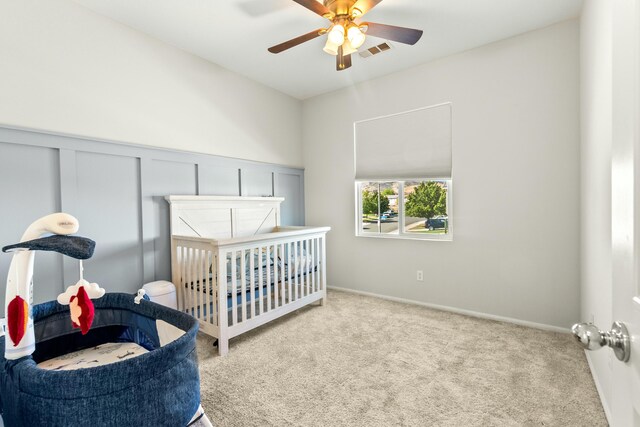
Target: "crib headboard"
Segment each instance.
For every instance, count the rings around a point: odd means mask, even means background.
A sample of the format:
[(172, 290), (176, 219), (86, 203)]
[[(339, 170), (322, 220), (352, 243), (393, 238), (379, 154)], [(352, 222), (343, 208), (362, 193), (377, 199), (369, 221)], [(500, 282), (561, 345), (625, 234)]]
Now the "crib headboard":
[(258, 234), (273, 232), (275, 228), (280, 226), (280, 205), (285, 198), (269, 197), (208, 196), (187, 196), (172, 195), (164, 197), (170, 203), (170, 213), (171, 235), (175, 235), (219, 239), (227, 239), (237, 237), (248, 237)]

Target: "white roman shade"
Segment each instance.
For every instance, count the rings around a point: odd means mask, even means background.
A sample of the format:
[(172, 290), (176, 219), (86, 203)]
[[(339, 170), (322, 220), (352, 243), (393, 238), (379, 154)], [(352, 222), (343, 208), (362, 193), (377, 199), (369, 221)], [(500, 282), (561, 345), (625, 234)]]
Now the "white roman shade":
[(447, 103), (382, 117), (361, 121), (355, 123), (355, 171), (357, 180), (403, 179), (422, 178), (451, 178), (452, 158), (451, 104)]

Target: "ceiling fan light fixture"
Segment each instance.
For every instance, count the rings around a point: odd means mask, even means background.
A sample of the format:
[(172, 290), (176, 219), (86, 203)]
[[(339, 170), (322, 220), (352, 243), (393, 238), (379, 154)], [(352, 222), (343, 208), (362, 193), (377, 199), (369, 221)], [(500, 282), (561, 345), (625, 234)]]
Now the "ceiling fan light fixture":
[(349, 26), (347, 33), (347, 38), (353, 48), (357, 49), (362, 46), (365, 41), (366, 37), (360, 28), (356, 25)]
[(332, 43), (339, 46), (343, 44), (344, 43), (345, 35), (345, 29), (343, 25), (338, 24), (333, 26), (329, 33), (328, 38)]
[(346, 40), (344, 44), (342, 45), (343, 49), (343, 55), (349, 55), (357, 52), (357, 49), (353, 47), (349, 40)]
[[(293, 0), (294, 2), (331, 21), (328, 27), (317, 29), (284, 42), (268, 48), (269, 52), (277, 54), (312, 40), (323, 35), (327, 35), (327, 40), (323, 49), (326, 53), (336, 56), (336, 67), (338, 71), (345, 70), (352, 66), (352, 56), (363, 46), (369, 35), (374, 38), (380, 38), (408, 45), (415, 45), (421, 38), (423, 34), (422, 30), (370, 22), (360, 22), (360, 18), (384, 0)], [(364, 50), (359, 54), (364, 57), (368, 52), (370, 56), (374, 54), (373, 49), (379, 52), (383, 50), (382, 46), (390, 46), (384, 43)]]
[(338, 52), (339, 45), (332, 42), (330, 38), (328, 38), (326, 43), (323, 49), (323, 51), (331, 55), (335, 56), (339, 53)]

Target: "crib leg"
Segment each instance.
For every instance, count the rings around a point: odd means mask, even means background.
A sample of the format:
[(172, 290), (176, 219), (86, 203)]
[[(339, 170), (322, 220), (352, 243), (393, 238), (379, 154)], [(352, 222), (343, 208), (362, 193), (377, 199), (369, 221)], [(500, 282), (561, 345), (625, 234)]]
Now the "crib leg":
[(318, 299), (319, 306), (324, 306), (326, 302), (326, 297), (324, 297), (319, 300)]
[(219, 355), (223, 357), (227, 355), (229, 350), (229, 340), (227, 339), (218, 339), (218, 351)]

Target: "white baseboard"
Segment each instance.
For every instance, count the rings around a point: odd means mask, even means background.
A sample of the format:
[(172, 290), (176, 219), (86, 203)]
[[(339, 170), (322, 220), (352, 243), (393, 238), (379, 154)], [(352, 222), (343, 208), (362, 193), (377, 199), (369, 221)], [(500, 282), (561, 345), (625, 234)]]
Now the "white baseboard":
[(611, 426), (611, 419), (612, 419), (608, 402), (605, 398), (600, 381), (599, 382), (599, 377), (594, 369), (589, 351), (585, 350), (585, 353), (589, 368), (592, 376), (605, 413), (606, 419), (607, 417), (607, 421)]
[(446, 306), (428, 303), (396, 297), (345, 288), (331, 286), (327, 286), (328, 289), (369, 296), (392, 301), (422, 306), (434, 309), (480, 318), (510, 323), (542, 330), (564, 333), (570, 333), (570, 329), (560, 327), (506, 317)]

